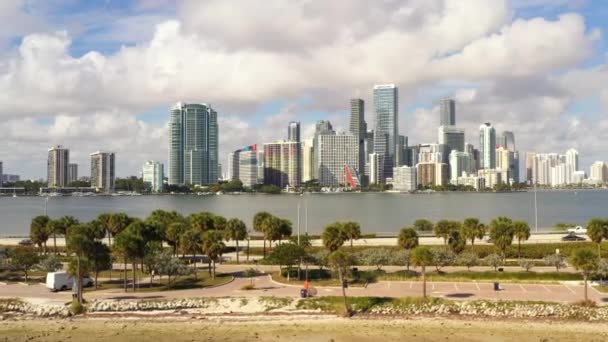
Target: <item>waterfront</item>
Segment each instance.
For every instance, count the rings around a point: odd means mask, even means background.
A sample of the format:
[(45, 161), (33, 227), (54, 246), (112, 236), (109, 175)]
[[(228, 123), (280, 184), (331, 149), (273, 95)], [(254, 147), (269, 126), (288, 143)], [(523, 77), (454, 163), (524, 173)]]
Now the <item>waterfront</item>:
[[(229, 217), (240, 217), (249, 227), (256, 212), (266, 210), (275, 215), (293, 220), (294, 234), (297, 230), (298, 204), (300, 208), (300, 222), (301, 232), (305, 231), (307, 217), (309, 234), (318, 234), (327, 223), (340, 220), (351, 220), (360, 222), (363, 231), (367, 233), (392, 233), (420, 218), (425, 218), (435, 221), (442, 219), (462, 219), (468, 217), (480, 217), (484, 223), (497, 216), (507, 216), (514, 219), (527, 221), (534, 231), (534, 192), (515, 192), (511, 193), (445, 193), (423, 194), (370, 193), (315, 194), (295, 195), (273, 195), (255, 194), (194, 196), (196, 195), (132, 196), (54, 197), (49, 199), (47, 207), (48, 216), (55, 217), (70, 215), (82, 220), (89, 220), (104, 212), (125, 212), (130, 215), (143, 218), (156, 209), (175, 210), (183, 214), (206, 211)], [(558, 222), (583, 224), (593, 217), (607, 217), (608, 191), (598, 190), (538, 191), (539, 226), (545, 231)], [(45, 197), (0, 197), (0, 236), (26, 236), (29, 232), (31, 217), (44, 214)]]

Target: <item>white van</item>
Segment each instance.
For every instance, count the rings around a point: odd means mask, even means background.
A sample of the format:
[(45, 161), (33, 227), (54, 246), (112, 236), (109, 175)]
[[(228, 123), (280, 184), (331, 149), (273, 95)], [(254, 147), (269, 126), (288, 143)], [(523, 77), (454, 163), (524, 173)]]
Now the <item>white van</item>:
[[(47, 273), (46, 282), (46, 287), (52, 291), (61, 291), (70, 290), (76, 286), (75, 279), (68, 274), (64, 271), (57, 272), (51, 272)], [(93, 282), (91, 278), (87, 277), (83, 277), (83, 287), (93, 286)]]

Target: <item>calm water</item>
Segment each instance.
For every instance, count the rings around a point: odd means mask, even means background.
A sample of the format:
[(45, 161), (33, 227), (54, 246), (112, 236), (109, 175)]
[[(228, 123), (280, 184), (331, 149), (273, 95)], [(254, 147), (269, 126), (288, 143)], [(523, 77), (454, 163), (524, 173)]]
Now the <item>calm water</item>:
[[(250, 227), (254, 213), (264, 210), (289, 219), (294, 223), (294, 234), (297, 227), (297, 207), (300, 202), (301, 232), (305, 231), (305, 208), (308, 207), (308, 233), (319, 233), (324, 225), (337, 220), (353, 220), (359, 222), (365, 232), (392, 233), (420, 218), (427, 218), (435, 221), (439, 219), (461, 219), (472, 216), (487, 221), (494, 217), (502, 215), (529, 222), (530, 226), (534, 227), (534, 192), (522, 193), (456, 193), (434, 194), (389, 194), (367, 193), (339, 194), (276, 195), (167, 196), (53, 197), (48, 201), (48, 214), (52, 217), (71, 215), (82, 220), (89, 220), (104, 212), (123, 211), (133, 216), (144, 217), (155, 209), (176, 210), (183, 214), (204, 211), (208, 211), (228, 217), (239, 217)], [(583, 223), (593, 217), (608, 216), (608, 191), (538, 191), (539, 227), (550, 227), (556, 222)], [(0, 236), (28, 235), (30, 218), (44, 213), (44, 197), (0, 197)]]

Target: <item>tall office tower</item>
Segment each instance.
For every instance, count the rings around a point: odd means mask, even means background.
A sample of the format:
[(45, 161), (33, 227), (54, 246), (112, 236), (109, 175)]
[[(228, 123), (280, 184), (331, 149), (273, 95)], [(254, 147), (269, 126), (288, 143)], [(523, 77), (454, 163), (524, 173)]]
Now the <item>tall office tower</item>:
[(463, 152), (465, 144), (465, 132), (463, 129), (453, 126), (440, 126), (438, 130), (438, 140), (439, 144), (443, 144), (447, 146), (447, 153), (449, 154), (453, 150)]
[(68, 184), (74, 182), (78, 180), (78, 164), (73, 163), (69, 163), (71, 164), (68, 164)]
[[(357, 135), (341, 133), (336, 135), (319, 135), (319, 181), (322, 186), (345, 186), (347, 183), (345, 175), (347, 166), (351, 169), (358, 168), (359, 162), (359, 139)], [(351, 172), (351, 177), (356, 178), (360, 178), (357, 170), (354, 176)]]
[(451, 99), (443, 99), (440, 103), (440, 126), (452, 126), (456, 125), (456, 116), (455, 101)]
[(398, 137), (398, 89), (393, 83), (386, 85), (378, 85), (374, 86), (373, 94), (374, 110), (374, 120), (375, 124), (374, 131), (374, 153), (386, 156), (384, 162), (385, 163), (383, 180), (392, 176), (392, 170), (395, 165), (395, 150)]
[(359, 163), (356, 167), (359, 174), (363, 174), (365, 166), (366, 158), (365, 152), (365, 148), (364, 144), (366, 139), (367, 127), (365, 120), (364, 101), (361, 99), (351, 99), (350, 104), (351, 112), (349, 129), (350, 133), (351, 133), (357, 137), (359, 146), (358, 148), (359, 152)]
[(297, 142), (283, 141), (272, 143), (264, 143), (264, 184), (275, 185), (281, 188), (288, 186), (293, 187), (297, 187), (301, 185), (301, 160), (302, 156), (301, 149), (301, 143)]
[(408, 147), (408, 166), (415, 167), (416, 165), (419, 161), (420, 145), (414, 145)]
[(369, 171), (369, 184), (379, 184), (384, 182), (384, 171), (383, 169), (385, 165), (384, 159), (386, 155), (375, 154), (377, 153), (370, 153), (369, 156), (369, 167), (368, 165)]
[(450, 182), (453, 184), (457, 184), (458, 177), (462, 177), (463, 173), (468, 174), (472, 173), (472, 160), (471, 155), (467, 152), (460, 152), (453, 149), (450, 154), (450, 161), (449, 165), (450, 167)]
[(293, 141), (300, 142), (300, 122), (292, 121), (290, 121), (288, 127), (288, 141)]
[(243, 186), (250, 187), (258, 183), (258, 158), (257, 145), (254, 144), (235, 151), (230, 153), (228, 158), (229, 166), (229, 174), (228, 179), (233, 180), (239, 180), (242, 182)]
[(490, 123), (486, 123), (480, 126), (480, 143), (479, 147), (480, 151), (480, 168), (485, 169), (491, 169), (495, 168), (496, 162), (496, 132), (494, 128)]
[(526, 175), (526, 182), (529, 184), (534, 184), (533, 171), (535, 167), (534, 166), (535, 161), (536, 153), (532, 152), (526, 152), (526, 159), (525, 163)]
[(217, 112), (207, 104), (188, 104), (179, 102), (170, 110), (169, 131), (169, 185), (185, 185), (183, 184), (203, 185), (216, 183), (220, 177), (218, 156), (219, 130), (217, 120)]
[(314, 151), (313, 158), (313, 179), (319, 179), (319, 159), (318, 150), (319, 152), (318, 143), (318, 137), (321, 135), (336, 135), (330, 122), (326, 120), (318, 120), (315, 126), (315, 132), (313, 140), (313, 153)]
[(164, 175), (164, 166), (162, 163), (151, 160), (145, 162), (142, 168), (142, 172), (144, 185), (149, 191), (158, 193), (163, 191)]
[(408, 137), (401, 135), (398, 136), (398, 137), (395, 155), (395, 162), (396, 166), (400, 166), (405, 165), (407, 161)]
[(426, 162), (421, 162), (416, 165), (417, 184), (424, 186), (438, 186), (447, 185), (449, 178), (449, 165), (444, 163)]
[(92, 187), (99, 191), (108, 193), (114, 191), (115, 169), (115, 154), (111, 152), (98, 151), (91, 154), (91, 187)]
[(449, 161), (449, 153), (447, 153), (447, 145), (437, 144), (418, 144), (418, 152), (417, 163), (422, 162), (433, 162), (442, 163), (445, 161)]
[(258, 151), (257, 156), (257, 165), (258, 175), (258, 179), (257, 183), (259, 184), (263, 184), (264, 182), (264, 155), (263, 151)]
[(512, 151), (513, 155), (512, 166), (511, 165), (512, 172), (512, 176), (513, 180), (516, 184), (520, 182), (520, 164), (519, 151)]
[(314, 172), (313, 174), (314, 166), (314, 147), (313, 143), (314, 139), (305, 139), (302, 143), (302, 182), (306, 182), (310, 181), (314, 179)]
[(53, 147), (48, 150), (48, 166), (47, 170), (48, 188), (60, 188), (68, 186), (69, 160), (69, 150), (59, 145)]
[(3, 163), (4, 162), (0, 161), (0, 187), (4, 186), (3, 185), (3, 177), (4, 179), (3, 170)]
[(565, 156), (566, 162), (565, 160), (566, 166), (566, 176), (565, 176), (567, 184), (574, 184), (573, 176), (574, 172), (579, 171), (579, 159), (578, 150), (572, 148), (567, 150)]
[[(590, 170), (590, 178), (597, 181), (601, 183), (605, 183), (608, 182), (608, 166), (605, 162), (601, 161), (596, 161), (591, 165)], [(0, 175), (1, 173), (1, 161), (0, 163)]]
[(498, 145), (503, 147), (507, 150), (512, 151), (516, 151), (514, 133), (511, 131), (505, 131), (503, 132), (502, 132), (498, 142)]
[(413, 191), (417, 189), (416, 171), (416, 167), (403, 166), (395, 167), (393, 171), (393, 190), (400, 191)]
[(496, 170), (507, 171), (508, 176), (506, 180), (510, 181), (515, 179), (515, 152), (509, 150), (502, 146), (499, 146), (496, 150)]

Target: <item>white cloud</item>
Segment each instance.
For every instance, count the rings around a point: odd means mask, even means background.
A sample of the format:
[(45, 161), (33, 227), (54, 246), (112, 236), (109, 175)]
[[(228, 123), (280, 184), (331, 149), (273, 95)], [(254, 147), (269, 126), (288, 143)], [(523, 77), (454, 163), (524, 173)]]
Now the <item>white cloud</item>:
[[(553, 20), (538, 18), (513, 20), (511, 3), (504, 1), (468, 0), (416, 0), (375, 3), (361, 0), (343, 3), (320, 1), (187, 1), (181, 3), (177, 18), (159, 23), (148, 40), (132, 27), (157, 21), (156, 17), (126, 18), (107, 32), (111, 40), (121, 29), (140, 42), (106, 55), (93, 51), (76, 58), (70, 53), (71, 33), (63, 31), (27, 34), (15, 53), (0, 60), (0, 117), (11, 132), (8, 145), (28, 141), (43, 153), (50, 144), (72, 144), (84, 150), (103, 148), (116, 150), (129, 163), (121, 165), (123, 174), (136, 173), (141, 163), (151, 157), (164, 160), (166, 153), (166, 132), (162, 124), (151, 125), (135, 118), (136, 114), (178, 101), (209, 102), (219, 110), (222, 153), (253, 143), (262, 143), (284, 137), (287, 121), (294, 119), (303, 121), (303, 130), (310, 132), (311, 126), (306, 111), (325, 111), (336, 127), (346, 129), (348, 98), (359, 95), (367, 100), (368, 124), (371, 129), (371, 86), (378, 83), (396, 83), (400, 88), (403, 109), (413, 99), (420, 100), (421, 92), (450, 83), (466, 85), (452, 90), (459, 102), (459, 121), (475, 134), (480, 122), (493, 121), (500, 129), (514, 129), (523, 146), (562, 147), (558, 137), (562, 126), (576, 131), (585, 126), (584, 122), (574, 127), (563, 121), (562, 115), (572, 101), (583, 96), (571, 85), (585, 83), (591, 92), (600, 93), (603, 82), (592, 70), (573, 71), (562, 76), (556, 74), (573, 68), (593, 54), (594, 43), (600, 38), (598, 31), (588, 28), (580, 14), (564, 14)], [(401, 113), (400, 123), (411, 141), (431, 141), (436, 138), (437, 108), (419, 108), (410, 113)], [(258, 125), (249, 122), (257, 106), (277, 100), (287, 104), (278, 113), (269, 113)], [(140, 7), (154, 9), (164, 5), (165, 1), (142, 1)], [(541, 133), (547, 135), (544, 143), (533, 142)], [(53, 117), (52, 124), (43, 125), (39, 119)], [(31, 132), (17, 132), (19, 126), (32, 128)], [(588, 80), (594, 78), (598, 86), (590, 86)]]

